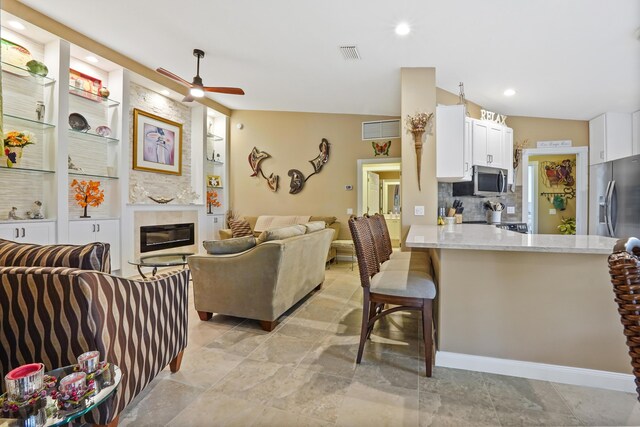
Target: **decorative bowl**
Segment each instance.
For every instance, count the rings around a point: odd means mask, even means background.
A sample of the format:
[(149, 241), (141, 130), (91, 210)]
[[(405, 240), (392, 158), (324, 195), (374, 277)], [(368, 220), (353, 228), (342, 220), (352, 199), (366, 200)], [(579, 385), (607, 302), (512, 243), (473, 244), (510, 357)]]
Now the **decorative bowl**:
[(69, 124), (72, 129), (78, 131), (83, 131), (85, 132), (91, 129), (86, 119), (81, 114), (77, 113), (71, 113), (69, 116)]
[(40, 390), (43, 388), (44, 370), (44, 364), (40, 363), (33, 363), (31, 364), (23, 365), (10, 371), (5, 377), (5, 382), (8, 394), (13, 400), (22, 400)]
[(96, 131), (97, 134), (104, 137), (109, 137), (111, 134), (111, 129), (107, 126), (98, 126), (95, 131)]

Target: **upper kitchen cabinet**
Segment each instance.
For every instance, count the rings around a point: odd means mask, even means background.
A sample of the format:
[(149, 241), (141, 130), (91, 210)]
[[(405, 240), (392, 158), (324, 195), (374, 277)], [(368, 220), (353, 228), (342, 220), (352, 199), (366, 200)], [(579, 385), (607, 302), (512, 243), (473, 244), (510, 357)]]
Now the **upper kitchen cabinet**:
[(439, 105), (436, 111), (436, 169), (437, 179), (442, 182), (450, 182), (471, 181), (472, 159), (471, 134), (472, 120), (466, 117), (465, 105), (453, 105), (449, 106)]
[(473, 165), (505, 168), (507, 167), (504, 161), (504, 153), (505, 149), (503, 145), (503, 135), (505, 127), (489, 121), (472, 120), (472, 127)]
[(504, 166), (508, 171), (508, 183), (509, 185), (513, 184), (515, 177), (514, 178), (513, 161), (513, 129), (506, 127), (503, 130), (503, 139), (502, 143), (503, 153), (503, 162)]
[(633, 113), (632, 118), (632, 154), (635, 155), (640, 154), (640, 110)]
[(630, 156), (633, 154), (632, 141), (632, 115), (629, 113), (613, 113), (609, 112), (592, 119), (589, 123), (590, 164), (592, 165), (606, 162)]

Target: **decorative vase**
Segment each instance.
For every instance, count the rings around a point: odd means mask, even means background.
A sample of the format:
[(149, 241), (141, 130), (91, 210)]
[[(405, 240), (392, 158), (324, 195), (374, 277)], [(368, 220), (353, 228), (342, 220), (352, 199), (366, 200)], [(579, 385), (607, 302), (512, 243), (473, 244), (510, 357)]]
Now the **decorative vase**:
[(417, 175), (419, 191), (421, 191), (421, 167), (422, 145), (423, 145), (422, 140), (423, 135), (426, 131), (423, 129), (416, 129), (411, 131), (413, 135), (414, 139), (414, 146), (416, 154)]
[(12, 167), (20, 165), (20, 159), (21, 161), (23, 147), (19, 147), (5, 146), (5, 154), (7, 158), (7, 167), (11, 168)]

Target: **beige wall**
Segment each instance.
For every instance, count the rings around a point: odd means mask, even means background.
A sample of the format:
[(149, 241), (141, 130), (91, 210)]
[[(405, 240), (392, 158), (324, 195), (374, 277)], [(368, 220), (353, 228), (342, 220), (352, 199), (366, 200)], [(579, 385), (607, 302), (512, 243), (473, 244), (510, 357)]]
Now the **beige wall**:
[[(393, 119), (398, 117), (309, 113), (234, 110), (231, 116), (230, 155), (230, 206), (241, 215), (275, 214), (280, 215), (294, 214), (327, 215), (336, 216), (342, 224), (340, 238), (349, 238), (347, 207), (357, 213), (357, 160), (375, 158), (371, 141), (361, 141), (361, 125), (362, 121)], [(289, 194), (290, 179), (287, 175), (288, 169), (298, 169), (308, 176), (313, 170), (309, 162), (319, 154), (318, 146), (324, 137), (332, 144), (329, 160), (320, 173), (311, 177), (298, 195)], [(250, 177), (251, 171), (247, 158), (253, 146), (270, 154), (271, 158), (264, 160), (261, 165), (266, 176), (273, 172), (280, 176), (280, 189), (276, 193), (269, 191), (265, 179)], [(400, 157), (399, 139), (393, 139), (388, 157)], [(352, 185), (354, 190), (346, 191), (344, 185)], [(236, 128), (239, 123), (243, 124), (243, 130)]]
[(538, 187), (538, 203), (537, 207), (538, 215), (538, 225), (537, 234), (561, 234), (557, 227), (561, 224), (562, 218), (576, 218), (576, 199), (566, 199), (566, 208), (563, 212), (557, 209), (555, 214), (550, 214), (550, 209), (555, 209), (553, 202), (553, 196), (550, 196), (551, 202), (548, 200), (547, 196), (543, 196), (539, 193), (546, 192), (563, 192), (565, 187), (561, 184), (557, 186), (546, 185), (549, 181), (542, 178), (540, 174), (544, 173), (544, 166), (543, 162), (551, 162), (560, 163), (566, 159), (573, 161), (574, 165), (572, 169), (571, 176), (573, 176), (575, 183), (576, 171), (575, 164), (576, 154), (571, 155), (553, 155), (533, 156), (529, 157), (529, 162), (539, 162), (539, 166), (537, 179)]
[[(436, 88), (436, 98), (437, 104), (448, 105), (453, 105), (458, 104), (459, 100), (459, 95), (450, 92), (440, 88)], [(467, 111), (472, 119), (473, 118), (480, 119), (481, 115), (481, 106), (468, 100), (467, 101)]]
[[(436, 101), (435, 68), (401, 68), (401, 116), (403, 121), (402, 142), (402, 163), (401, 198), (402, 210), (401, 221), (402, 227), (401, 234), (403, 242), (411, 224), (435, 224), (437, 217), (437, 182), (435, 174), (435, 141), (434, 137), (436, 130), (435, 117), (433, 121), (433, 135), (423, 135), (423, 146), (421, 158), (417, 160), (421, 163), (421, 190), (418, 186), (416, 159), (413, 136), (405, 130), (404, 121), (408, 115), (414, 115), (418, 112), (435, 113)], [(424, 216), (414, 216), (414, 206), (424, 206)]]

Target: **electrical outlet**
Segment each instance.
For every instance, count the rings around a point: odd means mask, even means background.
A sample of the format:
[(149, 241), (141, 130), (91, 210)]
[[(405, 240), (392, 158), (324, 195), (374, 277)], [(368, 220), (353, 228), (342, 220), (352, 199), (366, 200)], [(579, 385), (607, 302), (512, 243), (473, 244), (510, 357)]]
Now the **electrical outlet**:
[(556, 215), (556, 209), (551, 208), (553, 209), (549, 209), (549, 214), (552, 215)]
[(515, 214), (515, 206), (507, 206), (506, 212), (508, 213), (506, 214)]
[(417, 216), (424, 216), (425, 213), (424, 206), (415, 206), (414, 209), (414, 215)]
[(347, 210), (347, 214), (350, 215), (354, 214), (353, 213), (353, 209), (352, 208), (348, 208)]

